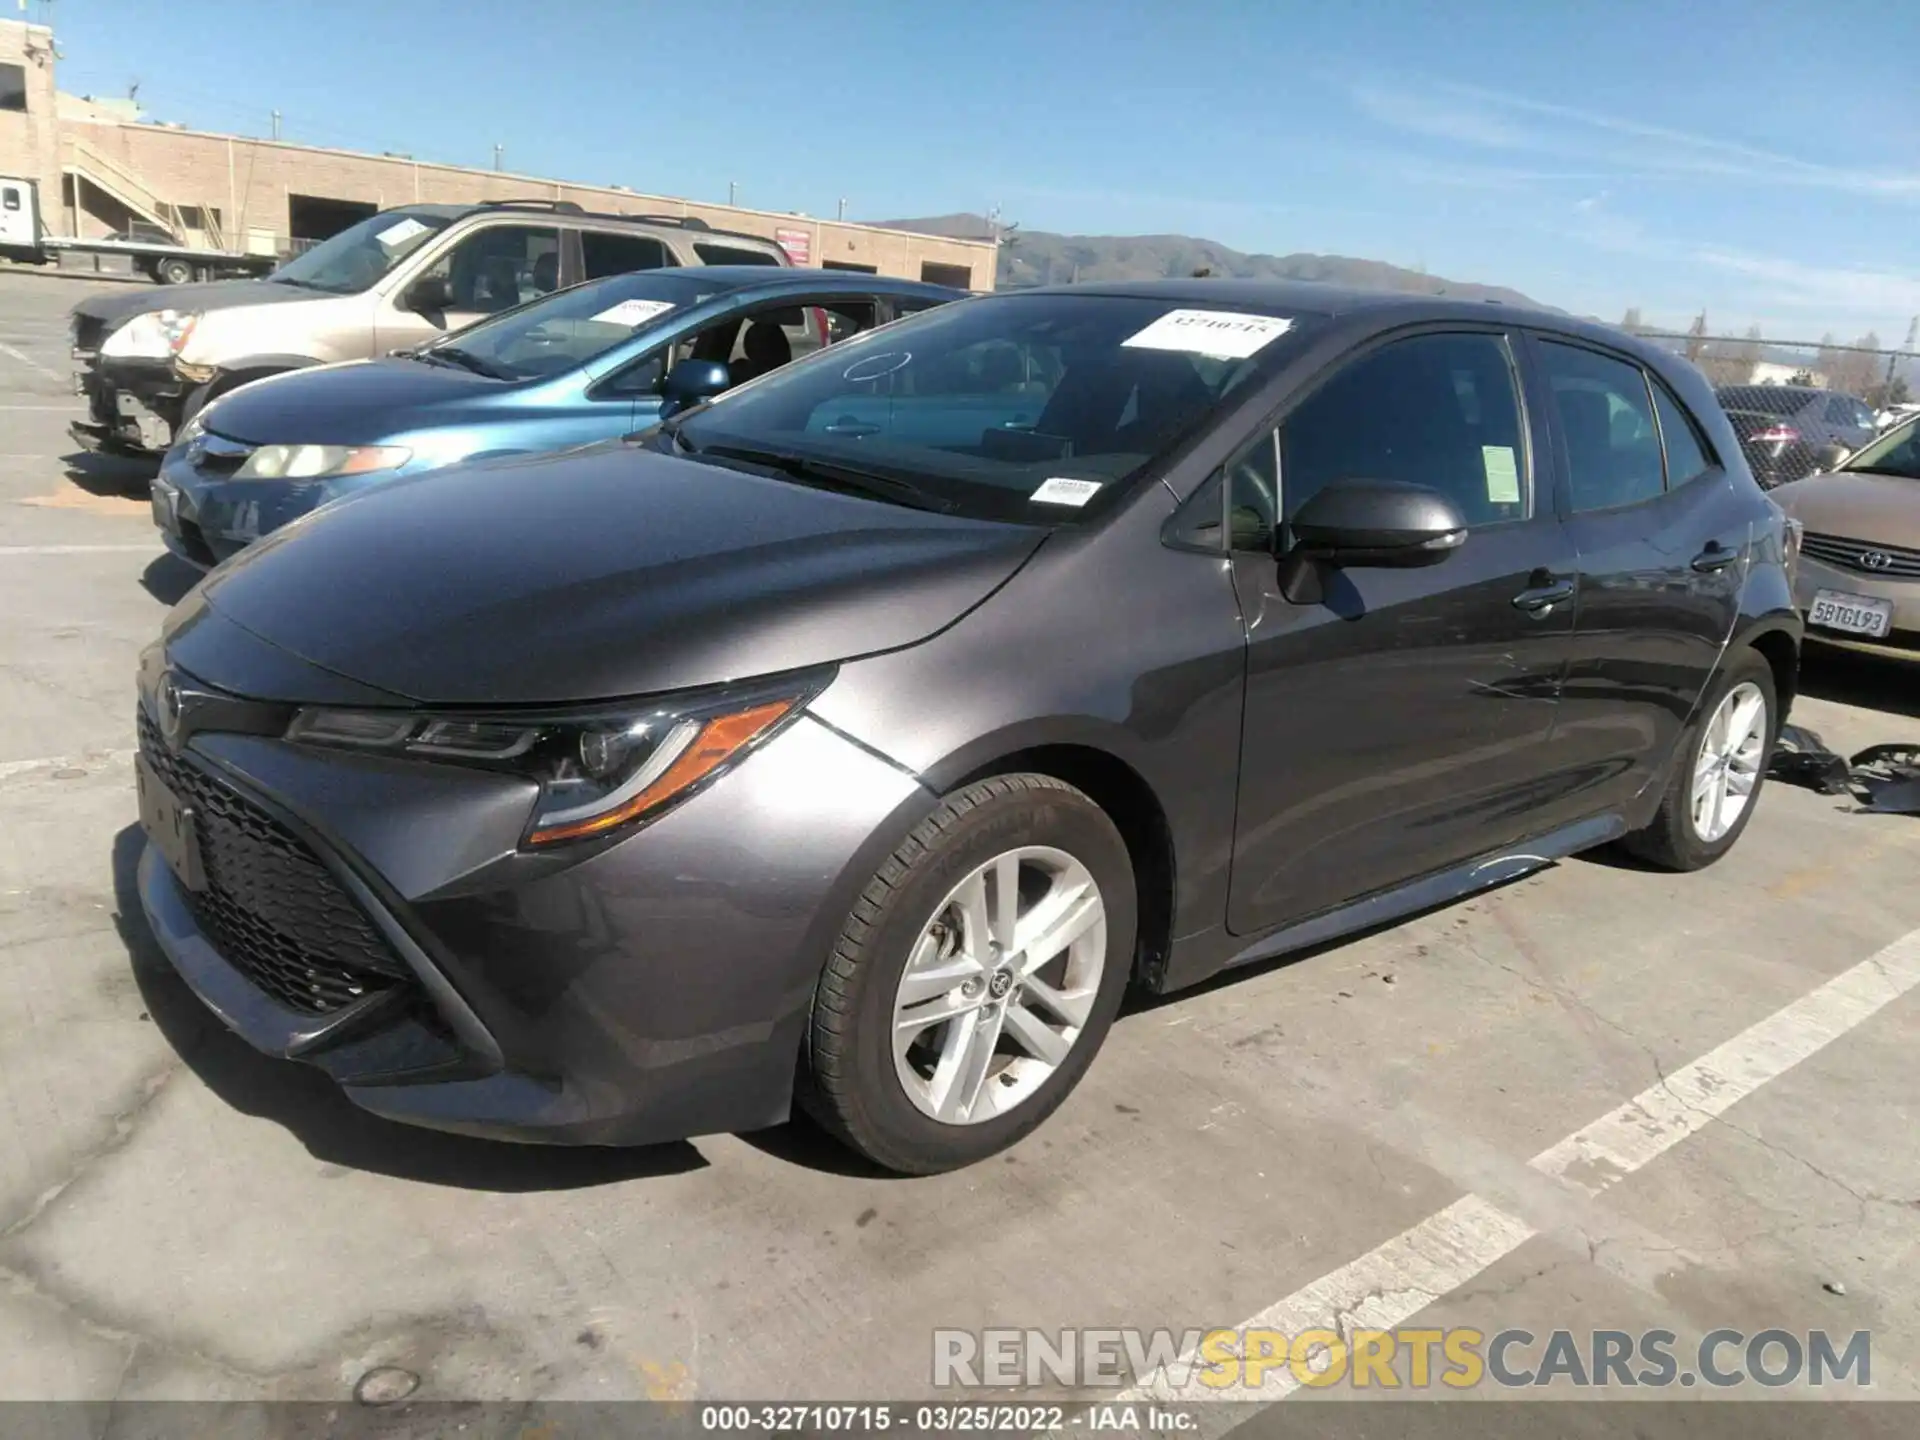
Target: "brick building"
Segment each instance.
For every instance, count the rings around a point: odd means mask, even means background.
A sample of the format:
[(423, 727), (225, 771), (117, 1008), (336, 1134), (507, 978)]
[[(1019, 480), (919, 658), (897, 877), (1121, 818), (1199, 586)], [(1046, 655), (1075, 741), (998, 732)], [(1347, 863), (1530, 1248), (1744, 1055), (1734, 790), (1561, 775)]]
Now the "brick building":
[(461, 203), (504, 198), (539, 198), (573, 202), (590, 211), (694, 217), (717, 229), (747, 232), (778, 241), (798, 263), (867, 271), (981, 290), (994, 287), (994, 246), (804, 216), (711, 204), (521, 175), (199, 131), (142, 121), (128, 102), (103, 102), (57, 93), (51, 30), (0, 20), (0, 172), (38, 180), (47, 227), (59, 233), (94, 238), (139, 220), (164, 226), (191, 245), (269, 255), (299, 249), (383, 208), (415, 202)]

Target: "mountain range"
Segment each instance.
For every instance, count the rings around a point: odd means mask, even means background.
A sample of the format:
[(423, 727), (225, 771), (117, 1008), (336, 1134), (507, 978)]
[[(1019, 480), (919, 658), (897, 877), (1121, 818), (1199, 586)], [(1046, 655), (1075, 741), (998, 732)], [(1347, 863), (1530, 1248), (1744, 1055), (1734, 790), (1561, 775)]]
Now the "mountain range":
[[(1453, 280), (1379, 261), (1342, 256), (1298, 253), (1281, 256), (1240, 252), (1218, 242), (1184, 235), (1103, 236), (1073, 235), (1006, 227), (998, 261), (996, 288), (1006, 290), (1049, 284), (1185, 277), (1203, 269), (1222, 277), (1314, 281), (1358, 287), (1533, 305), (1528, 297), (1510, 288)], [(888, 228), (974, 240), (992, 239), (991, 222), (978, 214), (958, 213), (940, 216), (876, 222)]]

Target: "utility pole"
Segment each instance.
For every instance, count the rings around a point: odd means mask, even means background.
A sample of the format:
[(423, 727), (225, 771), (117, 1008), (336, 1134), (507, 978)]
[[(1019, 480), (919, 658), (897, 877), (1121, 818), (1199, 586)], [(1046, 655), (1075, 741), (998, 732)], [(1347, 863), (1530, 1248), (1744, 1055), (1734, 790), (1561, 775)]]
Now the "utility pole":
[(277, 108), (271, 112), (271, 138), (277, 142), (281, 137), (281, 128), (282, 114)]
[(843, 197), (838, 200), (837, 219), (841, 221), (845, 220), (847, 204), (847, 199)]
[(729, 181), (728, 188), (728, 205), (732, 208), (736, 203), (738, 185), (736, 181)]
[(504, 145), (497, 143), (493, 146), (494, 158), (493, 169), (500, 172), (503, 168), (503, 161)]

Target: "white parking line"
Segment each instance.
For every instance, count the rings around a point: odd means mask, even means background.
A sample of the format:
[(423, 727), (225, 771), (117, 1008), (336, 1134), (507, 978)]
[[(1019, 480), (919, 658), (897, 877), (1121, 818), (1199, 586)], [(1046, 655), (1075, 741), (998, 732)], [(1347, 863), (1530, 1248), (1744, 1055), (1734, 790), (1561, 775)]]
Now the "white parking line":
[(52, 369), (13, 346), (0, 342), (0, 353), (45, 376), (56, 379), (66, 379), (64, 375)]
[[(1632, 1173), (1920, 984), (1920, 930), (1915, 930), (1535, 1156), (1529, 1166), (1593, 1196)], [(1487, 1269), (1539, 1233), (1530, 1223), (1470, 1194), (1410, 1229), (1259, 1312), (1240, 1328), (1278, 1330), (1292, 1336), (1313, 1328), (1348, 1336), (1356, 1329), (1392, 1329)], [(1207, 1388), (1194, 1354), (1184, 1354), (1172, 1366), (1156, 1371), (1116, 1398), (1120, 1402), (1282, 1399), (1301, 1385), (1287, 1366), (1269, 1368), (1258, 1390)]]
[(103, 553), (154, 553), (164, 548), (158, 540), (150, 543), (53, 544), (8, 546), (0, 544), (0, 557), (86, 554)]

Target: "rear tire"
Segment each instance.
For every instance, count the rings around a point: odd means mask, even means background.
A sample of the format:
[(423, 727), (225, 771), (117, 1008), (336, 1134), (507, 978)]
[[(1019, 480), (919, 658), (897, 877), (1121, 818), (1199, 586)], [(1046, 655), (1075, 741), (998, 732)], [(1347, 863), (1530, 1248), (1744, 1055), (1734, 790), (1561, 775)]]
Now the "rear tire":
[(181, 285), (191, 282), (193, 278), (193, 270), (191, 264), (183, 259), (174, 258), (161, 261), (157, 267), (157, 277), (162, 284), (171, 285)]
[[(1717, 861), (1736, 844), (1756, 808), (1779, 728), (1778, 700), (1772, 668), (1763, 656), (1748, 648), (1732, 652), (1717, 676), (1681, 744), (1659, 810), (1649, 826), (1622, 839), (1622, 848), (1661, 869), (1681, 872), (1697, 870)], [(1756, 699), (1762, 708), (1756, 717), (1750, 711)]]
[(816, 989), (801, 1104), (825, 1127), (880, 1167), (923, 1175), (965, 1166), (1013, 1145), (1043, 1122), (1082, 1078), (1104, 1038), (1125, 992), (1134, 951), (1137, 901), (1129, 851), (1109, 817), (1084, 792), (1048, 775), (1012, 773), (953, 791), (882, 865), (853, 907)]

